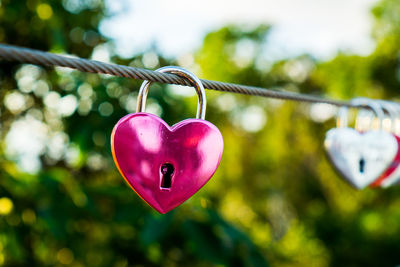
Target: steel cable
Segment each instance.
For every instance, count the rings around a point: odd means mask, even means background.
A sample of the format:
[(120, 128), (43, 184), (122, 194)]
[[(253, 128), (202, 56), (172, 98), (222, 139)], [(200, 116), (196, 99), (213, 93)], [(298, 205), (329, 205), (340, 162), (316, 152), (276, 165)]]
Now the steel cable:
[[(3, 44), (0, 44), (0, 59), (6, 61), (14, 61), (24, 63), (28, 63), (47, 66), (57, 66), (66, 67), (79, 70), (85, 72), (107, 74), (115, 76), (123, 77), (162, 83), (173, 84), (188, 86), (192, 86), (189, 81), (174, 74), (162, 73), (146, 69), (107, 63), (98, 61), (44, 52), (32, 49)], [(273, 90), (264, 88), (201, 79), (201, 81), (206, 89), (250, 95), (287, 100), (316, 103), (324, 103), (337, 106), (358, 107), (346, 101), (333, 100), (310, 95), (296, 93), (278, 90)]]

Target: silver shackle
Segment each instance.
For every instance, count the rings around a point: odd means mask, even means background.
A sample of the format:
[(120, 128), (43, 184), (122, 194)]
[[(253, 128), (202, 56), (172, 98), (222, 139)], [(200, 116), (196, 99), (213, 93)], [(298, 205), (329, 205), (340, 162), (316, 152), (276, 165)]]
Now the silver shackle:
[[(206, 106), (206, 99), (205, 90), (202, 83), (199, 78), (192, 73), (185, 69), (179, 67), (173, 66), (166, 66), (155, 70), (164, 73), (172, 73), (187, 79), (194, 87), (197, 93), (198, 97), (198, 102), (196, 118), (205, 120)], [(139, 91), (138, 95), (137, 104), (137, 108), (136, 112), (144, 112), (148, 93), (149, 87), (152, 83), (152, 82), (146, 80), (142, 84)]]
[[(350, 102), (355, 105), (361, 108), (365, 108), (366, 107), (370, 108), (378, 119), (379, 121), (379, 129), (382, 129), (382, 122), (384, 117), (384, 113), (381, 107), (378, 103), (371, 99), (365, 98), (355, 98), (350, 101)], [(348, 123), (348, 119), (347, 115), (348, 109), (347, 107), (341, 107), (339, 110), (338, 114), (337, 123), (337, 127), (347, 127)]]

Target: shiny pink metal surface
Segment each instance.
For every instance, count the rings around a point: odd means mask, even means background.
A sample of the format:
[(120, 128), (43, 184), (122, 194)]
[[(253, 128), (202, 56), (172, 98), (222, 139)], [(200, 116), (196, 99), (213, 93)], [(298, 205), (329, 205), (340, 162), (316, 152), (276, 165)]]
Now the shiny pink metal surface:
[(152, 207), (161, 213), (166, 213), (184, 202), (205, 185), (215, 172), (220, 162), (223, 150), (223, 138), (218, 128), (208, 121), (197, 119), (187, 119), (180, 122), (171, 127), (160, 118), (152, 114), (142, 112), (126, 115), (115, 125), (111, 139), (112, 149), (114, 160), (120, 172), (136, 193)]

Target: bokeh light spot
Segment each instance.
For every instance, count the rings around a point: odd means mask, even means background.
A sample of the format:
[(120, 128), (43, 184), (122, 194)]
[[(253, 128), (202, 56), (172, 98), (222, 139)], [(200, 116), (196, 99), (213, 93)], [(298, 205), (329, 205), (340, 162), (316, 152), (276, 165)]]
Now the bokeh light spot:
[(57, 260), (61, 263), (67, 265), (72, 263), (74, 259), (74, 256), (71, 250), (67, 248), (62, 248), (64, 249), (59, 250), (57, 254)]
[(312, 104), (309, 113), (310, 117), (313, 121), (321, 123), (326, 121), (336, 115), (337, 109), (335, 106), (323, 103), (318, 103), (316, 104)]
[(266, 114), (262, 108), (258, 106), (253, 105), (243, 109), (238, 110), (236, 111), (233, 117), (233, 122), (242, 128), (246, 131), (251, 132), (257, 132), (261, 130), (265, 125), (267, 121), (267, 117)]
[(107, 94), (111, 97), (116, 98), (120, 97), (122, 93), (122, 89), (119, 84), (115, 82), (112, 82), (108, 84), (106, 90)]
[(36, 215), (34, 211), (30, 209), (27, 209), (22, 212), (22, 221), (23, 219), (24, 223), (29, 224), (33, 224), (36, 220)]
[(31, 117), (27, 116), (27, 117), (13, 122), (10, 129), (5, 138), (6, 144), (6, 156), (9, 158), (17, 161), (20, 168), (25, 171), (33, 173), (39, 170), (41, 163), (38, 158), (45, 150), (45, 146), (48, 139), (48, 134), (49, 130), (47, 125), (42, 122)]
[(97, 171), (107, 167), (107, 163), (103, 156), (97, 153), (92, 153), (88, 156), (87, 163), (88, 167), (93, 170)]
[(75, 111), (78, 105), (78, 102), (76, 96), (72, 95), (66, 95), (60, 99), (59, 104), (58, 113), (63, 116), (66, 117), (71, 116)]
[(51, 18), (53, 14), (53, 12), (52, 8), (47, 4), (43, 3), (38, 5), (36, 10), (38, 15), (40, 19), (45, 20), (47, 20)]
[(17, 92), (13, 92), (8, 94), (7, 94), (4, 100), (4, 103), (8, 110), (14, 114), (17, 114), (25, 110), (26, 106), (26, 102), (24, 97), (25, 96)]
[(159, 62), (157, 54), (153, 52), (147, 52), (149, 53), (145, 53), (142, 58), (143, 65), (147, 68), (153, 69), (154, 68), (159, 64)]
[(12, 211), (13, 207), (13, 203), (10, 199), (6, 197), (2, 197), (1, 199), (0, 197), (0, 215), (7, 215)]
[(103, 116), (110, 116), (113, 112), (114, 110), (112, 104), (108, 102), (104, 102), (100, 104), (98, 109), (100, 114)]
[(374, 233), (378, 231), (382, 228), (383, 224), (381, 217), (376, 213), (372, 212), (363, 216), (361, 221), (363, 229), (366, 231), (370, 233)]
[(217, 105), (218, 108), (223, 111), (231, 111), (237, 104), (236, 100), (234, 96), (230, 94), (222, 94), (222, 95), (218, 97), (216, 101)]
[(92, 138), (92, 139), (95, 144), (95, 145), (100, 146), (104, 146), (106, 143), (106, 139), (107, 141), (105, 134), (102, 132), (97, 131), (93, 133)]

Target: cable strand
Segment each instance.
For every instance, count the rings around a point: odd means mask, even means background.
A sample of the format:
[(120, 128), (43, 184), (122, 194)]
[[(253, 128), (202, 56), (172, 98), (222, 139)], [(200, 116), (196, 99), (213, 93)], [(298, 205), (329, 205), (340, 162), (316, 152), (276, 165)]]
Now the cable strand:
[[(109, 74), (115, 76), (143, 80), (147, 80), (153, 82), (182, 85), (187, 86), (192, 86), (188, 80), (174, 74), (162, 73), (145, 69), (102, 62), (98, 61), (62, 55), (9, 45), (4, 44), (0, 44), (0, 59), (6, 61), (14, 61), (54, 67), (57, 66), (66, 67), (85, 72), (104, 74)], [(200, 79), (206, 89), (250, 95), (272, 98), (305, 102), (314, 103), (324, 103), (337, 106), (358, 107), (355, 105), (345, 101), (334, 100), (320, 97), (278, 90), (273, 90), (265, 88), (229, 83)]]

